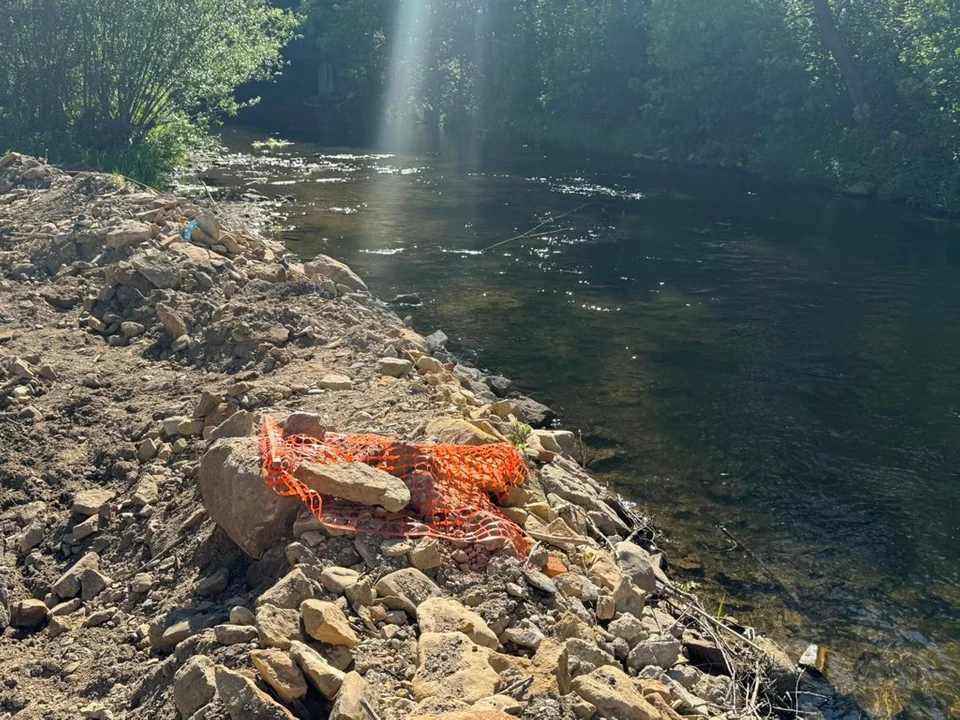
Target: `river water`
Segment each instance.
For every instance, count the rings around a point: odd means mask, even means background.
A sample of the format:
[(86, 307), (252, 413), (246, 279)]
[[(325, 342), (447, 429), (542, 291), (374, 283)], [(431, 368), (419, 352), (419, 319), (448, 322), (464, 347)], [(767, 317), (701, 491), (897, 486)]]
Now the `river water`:
[(296, 198), (279, 221), (289, 248), (306, 258), (321, 251), (347, 261), (382, 298), (416, 291), (424, 305), (402, 310), (424, 334), (441, 327), (475, 364), (516, 379), (519, 389), (557, 409), (597, 453), (591, 469), (647, 509), (666, 534), (660, 541), (680, 574), (718, 608), (781, 639), (794, 656), (810, 641), (830, 649), (829, 678), (874, 717), (959, 718), (960, 709), (960, 224), (877, 203), (835, 198), (818, 192), (772, 188), (740, 175), (668, 171), (633, 162), (538, 153), (526, 147), (477, 163), (441, 154), (394, 155), (302, 144), (255, 151), (247, 134), (234, 132), (226, 138), (236, 153), (214, 174), (220, 181)]

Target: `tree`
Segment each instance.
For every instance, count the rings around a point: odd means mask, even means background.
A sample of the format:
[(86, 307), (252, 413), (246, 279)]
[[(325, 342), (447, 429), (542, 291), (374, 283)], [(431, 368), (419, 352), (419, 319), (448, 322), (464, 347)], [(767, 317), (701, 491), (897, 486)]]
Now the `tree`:
[(850, 100), (852, 110), (867, 103), (867, 98), (862, 78), (860, 73), (843, 43), (838, 32), (833, 12), (829, 4), (829, 0), (812, 0), (818, 23), (819, 28), (823, 43), (835, 62)]

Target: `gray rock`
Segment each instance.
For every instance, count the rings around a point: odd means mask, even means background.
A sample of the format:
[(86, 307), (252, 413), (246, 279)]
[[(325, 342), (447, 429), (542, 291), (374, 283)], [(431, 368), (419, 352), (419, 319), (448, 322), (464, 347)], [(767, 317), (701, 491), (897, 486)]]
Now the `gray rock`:
[(378, 505), (391, 512), (398, 512), (410, 502), (411, 497), (409, 488), (402, 480), (384, 471), (362, 463), (341, 462), (326, 464), (302, 462), (294, 473), (295, 477), (310, 488), (325, 496), (330, 495), (366, 505)]
[(230, 622), (237, 625), (246, 625), (251, 626), (255, 624), (255, 615), (251, 610), (243, 606), (239, 605), (230, 609)]
[(198, 584), (196, 594), (201, 597), (214, 597), (220, 594), (227, 588), (229, 581), (229, 571), (225, 568), (220, 568), (211, 575), (204, 577)]
[(522, 396), (513, 400), (516, 405), (520, 418), (529, 425), (534, 428), (543, 428), (547, 427), (555, 420), (557, 416), (549, 407), (530, 398)]
[(286, 419), (283, 426), (283, 437), (289, 437), (293, 435), (305, 435), (322, 441), (325, 434), (325, 426), (320, 416), (314, 413), (302, 412), (293, 412)]
[(164, 256), (157, 254), (136, 256), (131, 262), (134, 268), (149, 281), (152, 286), (158, 289), (174, 289), (179, 287), (181, 282), (181, 275), (177, 266)]
[(149, 592), (154, 587), (156, 582), (154, 576), (148, 573), (139, 573), (131, 580), (131, 590), (132, 592), (141, 594)]
[(214, 636), (218, 643), (226, 646), (251, 643), (259, 638), (259, 633), (256, 627), (248, 625), (224, 624), (214, 626)]
[(88, 571), (96, 571), (99, 567), (99, 556), (92, 552), (86, 554), (70, 568), (62, 574), (53, 585), (53, 590), (60, 598), (69, 599), (81, 593), (81, 577)]
[(432, 354), (444, 349), (449, 339), (447, 335), (441, 330), (437, 330), (424, 338), (424, 343), (427, 350)]
[(674, 638), (657, 640), (649, 640), (638, 643), (631, 651), (626, 663), (629, 667), (638, 671), (650, 665), (666, 669), (672, 668), (680, 659), (681, 643)]
[(102, 506), (109, 502), (114, 497), (115, 492), (111, 490), (96, 488), (80, 491), (74, 498), (72, 506), (72, 513), (86, 517), (97, 514)]
[(352, 569), (333, 566), (326, 568), (321, 572), (320, 581), (324, 588), (329, 591), (335, 593), (344, 593), (346, 589), (356, 583), (360, 578), (360, 573)]
[(215, 667), (215, 678), (218, 695), (226, 704), (231, 720), (295, 720), (293, 715), (284, 707), (258, 688), (251, 678), (219, 665)]
[(296, 497), (280, 497), (263, 482), (258, 440), (252, 437), (219, 439), (201, 459), (199, 474), (199, 484), (204, 504), (210, 516), (245, 553), (254, 558), (260, 558), (267, 549), (283, 538), (289, 536), (291, 527), (302, 505)]
[(173, 697), (177, 708), (182, 718), (188, 718), (212, 700), (216, 691), (214, 664), (210, 659), (202, 655), (195, 655), (187, 660), (177, 671), (174, 677)]
[(496, 375), (492, 375), (483, 377), (483, 381), (498, 398), (502, 398), (506, 396), (512, 385), (512, 382), (508, 379), (502, 376)]
[(148, 224), (141, 222), (130, 220), (126, 220), (116, 228), (108, 232), (106, 236), (106, 243), (108, 248), (118, 248), (138, 244), (149, 241), (152, 236), (151, 228)]
[(254, 435), (254, 428), (259, 426), (259, 414), (241, 410), (232, 414), (216, 427), (211, 434), (209, 438), (211, 442), (229, 438), (245, 438)]
[(139, 323), (130, 321), (121, 322), (121, 327), (120, 327), (123, 337), (129, 340), (140, 335), (144, 334), (146, 330), (145, 326)]
[(615, 545), (616, 558), (619, 566), (626, 576), (630, 578), (636, 586), (648, 594), (656, 591), (656, 576), (651, 555), (641, 547), (631, 542), (620, 542)]

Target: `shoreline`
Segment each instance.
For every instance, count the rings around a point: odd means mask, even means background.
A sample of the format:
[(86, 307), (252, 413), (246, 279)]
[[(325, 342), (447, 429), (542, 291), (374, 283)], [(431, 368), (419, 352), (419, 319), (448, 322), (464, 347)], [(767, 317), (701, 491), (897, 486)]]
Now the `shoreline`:
[[(810, 696), (796, 696), (798, 665), (771, 642), (726, 619), (713, 617), (667, 576), (668, 563), (629, 508), (576, 465), (572, 433), (549, 430), (549, 409), (526, 398), (509, 397), (509, 381), (452, 363), (440, 335), (417, 335), (345, 265), (323, 255), (303, 264), (278, 243), (258, 235), (264, 219), (255, 202), (207, 204), (141, 191), (94, 172), (71, 175), (13, 153), (0, 160), (0, 291), (5, 300), (0, 335), (5, 446), (12, 449), (0, 462), (6, 490), (0, 513), (5, 542), (0, 567), (0, 674), (16, 681), (0, 690), (0, 707), (19, 716), (182, 717), (480, 718), (702, 717), (764, 717), (776, 708), (797, 707), (816, 713)], [(504, 513), (537, 541), (527, 558), (424, 539), (345, 535), (325, 529), (295, 498), (280, 498), (262, 482), (257, 444), (262, 418), (294, 415), (340, 432), (375, 432), (408, 442), (493, 443), (505, 441), (522, 425), (531, 476), (503, 501)], [(185, 242), (183, 232), (192, 223), (201, 229)]]

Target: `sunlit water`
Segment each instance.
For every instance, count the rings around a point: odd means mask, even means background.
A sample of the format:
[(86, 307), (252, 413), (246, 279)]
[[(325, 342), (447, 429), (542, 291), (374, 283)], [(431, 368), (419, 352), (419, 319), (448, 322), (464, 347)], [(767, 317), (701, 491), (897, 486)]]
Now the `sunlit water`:
[[(299, 144), (274, 151), (252, 151), (243, 134), (229, 141), (252, 156), (234, 156), (220, 180), (297, 198), (284, 222), (287, 245), (305, 258), (322, 251), (349, 262), (381, 297), (417, 291), (425, 304), (408, 310), (422, 333), (443, 327), (458, 348), (473, 349), (477, 364), (516, 379), (519, 388), (561, 411), (565, 422), (603, 453), (592, 469), (620, 487), (658, 519), (668, 557), (725, 612), (779, 637), (795, 656), (809, 641), (832, 649), (830, 679), (879, 717), (960, 718), (960, 528), (960, 226), (880, 204), (770, 188), (734, 175), (667, 174), (634, 164), (540, 155), (524, 148), (475, 168), (433, 155), (401, 156)], [(479, 251), (573, 210), (570, 215), (484, 253)]]

